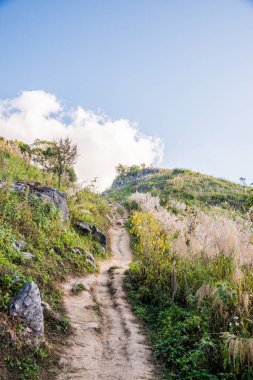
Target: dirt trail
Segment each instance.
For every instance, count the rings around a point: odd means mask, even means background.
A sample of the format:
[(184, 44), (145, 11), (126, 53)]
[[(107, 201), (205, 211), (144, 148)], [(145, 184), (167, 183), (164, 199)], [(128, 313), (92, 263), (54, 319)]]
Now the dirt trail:
[(121, 217), (114, 211), (113, 224), (109, 232), (110, 238), (112, 257), (108, 260), (101, 262), (99, 274), (86, 276), (82, 281), (87, 290), (78, 295), (71, 294), (71, 288), (77, 279), (72, 279), (65, 283), (64, 289), (65, 299), (68, 315), (74, 329), (74, 333), (71, 337), (70, 345), (63, 354), (61, 361), (63, 369), (57, 380), (110, 380), (127, 380), (156, 379), (160, 378), (155, 373), (155, 368), (152, 362), (151, 352), (146, 342), (142, 331), (127, 302), (123, 287), (123, 276), (131, 261), (130, 241), (129, 236), (123, 227), (127, 214)]

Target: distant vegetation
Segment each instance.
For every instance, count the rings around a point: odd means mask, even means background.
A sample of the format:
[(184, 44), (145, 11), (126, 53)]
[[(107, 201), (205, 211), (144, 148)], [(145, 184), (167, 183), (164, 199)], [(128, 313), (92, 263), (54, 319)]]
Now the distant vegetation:
[(125, 199), (131, 194), (135, 192), (148, 192), (155, 196), (159, 196), (162, 204), (165, 205), (170, 198), (183, 202), (187, 205), (207, 208), (217, 206), (224, 209), (235, 210), (242, 212), (245, 210), (248, 204), (247, 200), (253, 190), (249, 187), (234, 183), (227, 180), (221, 179), (184, 169), (175, 169), (173, 170), (167, 169), (145, 168), (133, 166), (133, 168), (125, 169), (125, 173), (119, 172), (120, 174), (115, 180), (112, 186), (108, 193), (117, 200)]
[(247, 213), (252, 203), (252, 191), (250, 187), (181, 169), (172, 170), (140, 168), (136, 173), (127, 172), (118, 176), (109, 192), (115, 198), (125, 203), (131, 211), (129, 226), (135, 258), (126, 278), (126, 288), (136, 313), (149, 327), (155, 347), (155, 353), (166, 369), (166, 379), (253, 379), (253, 286), (252, 269), (253, 259), (252, 224)]

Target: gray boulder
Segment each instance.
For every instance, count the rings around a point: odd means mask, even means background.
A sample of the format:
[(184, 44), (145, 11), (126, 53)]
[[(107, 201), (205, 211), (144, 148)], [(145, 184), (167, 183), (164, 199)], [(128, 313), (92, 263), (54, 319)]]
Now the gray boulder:
[(82, 248), (76, 247), (78, 248), (72, 248), (72, 252), (81, 256), (84, 254), (84, 250)]
[(24, 320), (27, 328), (31, 330), (31, 331), (34, 336), (44, 338), (44, 322), (43, 309), (42, 309), (40, 293), (38, 286), (32, 280), (24, 285), (19, 294), (11, 301), (9, 310), (11, 315), (18, 317)]
[(101, 231), (94, 225), (91, 225), (90, 223), (79, 221), (77, 221), (75, 225), (80, 231), (84, 233), (84, 234), (89, 233), (99, 242), (104, 250), (106, 249), (107, 240), (105, 234)]
[(14, 242), (13, 247), (13, 248), (17, 250), (21, 250), (24, 249), (25, 245), (26, 247), (26, 242), (22, 240), (18, 240)]
[(62, 319), (61, 315), (53, 310), (49, 304), (43, 301), (41, 302), (43, 310), (45, 314), (45, 316), (55, 320), (56, 321), (61, 322), (62, 320)]
[(34, 195), (33, 194), (46, 201), (54, 204), (58, 208), (61, 213), (62, 220), (67, 221), (69, 216), (69, 212), (67, 202), (67, 197), (66, 193), (54, 188), (35, 182), (14, 182), (11, 186), (11, 188), (19, 192), (24, 192), (28, 190), (29, 194)]
[(94, 257), (91, 253), (87, 252), (85, 252), (87, 258), (87, 262), (88, 260), (90, 264), (95, 268), (96, 266), (95, 258)]
[(35, 256), (33, 253), (28, 252), (24, 252), (23, 250), (26, 246), (27, 245), (25, 241), (21, 240), (18, 240), (14, 242), (13, 247), (15, 249), (22, 252), (23, 255), (26, 259), (30, 260), (36, 257)]
[(29, 252), (22, 252), (24, 257), (28, 260), (30, 260), (36, 257), (35, 256), (35, 255)]
[(76, 227), (84, 233), (90, 233), (92, 234), (94, 225), (93, 227), (91, 224), (90, 224), (86, 222), (78, 221), (76, 223)]
[(253, 222), (253, 206), (249, 211), (249, 216), (251, 221)]
[(106, 245), (107, 241), (105, 234), (99, 230), (96, 226), (93, 226), (93, 236), (99, 241), (101, 245), (104, 250), (106, 249)]
[(73, 248), (72, 251), (76, 254), (80, 255), (84, 255), (86, 256), (86, 260), (89, 261), (90, 264), (95, 268), (96, 268), (96, 264), (94, 256), (89, 252), (77, 247), (78, 248)]

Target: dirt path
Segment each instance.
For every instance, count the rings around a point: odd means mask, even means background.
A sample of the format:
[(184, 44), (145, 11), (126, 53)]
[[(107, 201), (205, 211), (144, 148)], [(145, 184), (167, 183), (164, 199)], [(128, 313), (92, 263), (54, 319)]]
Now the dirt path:
[(129, 236), (123, 227), (126, 216), (120, 217), (114, 212), (113, 225), (110, 230), (110, 237), (112, 256), (109, 260), (103, 261), (100, 266), (100, 273), (83, 278), (82, 281), (87, 290), (76, 296), (71, 295), (71, 288), (77, 279), (72, 279), (65, 283), (64, 289), (65, 301), (69, 317), (74, 328), (74, 333), (71, 337), (71, 344), (62, 355), (61, 363), (64, 368), (57, 380), (110, 380), (128, 380), (157, 379), (151, 359), (151, 353), (141, 329), (128, 304), (123, 289), (123, 280), (124, 272), (128, 267), (131, 260), (131, 256)]

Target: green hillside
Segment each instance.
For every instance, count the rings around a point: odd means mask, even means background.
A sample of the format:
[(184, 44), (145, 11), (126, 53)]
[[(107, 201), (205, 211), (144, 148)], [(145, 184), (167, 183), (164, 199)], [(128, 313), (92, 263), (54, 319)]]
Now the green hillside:
[(125, 285), (132, 306), (141, 321), (148, 327), (156, 355), (164, 369), (165, 379), (253, 379), (253, 284), (252, 280), (253, 248), (252, 223), (247, 212), (252, 204), (252, 188), (187, 170), (177, 169), (173, 170), (135, 167), (130, 168), (119, 166), (119, 174), (112, 186), (106, 193), (129, 208), (130, 216), (128, 227), (131, 234), (134, 257), (131, 268), (127, 273)]
[[(130, 301), (136, 314), (148, 328), (157, 358), (164, 369), (164, 376), (168, 379), (251, 379), (253, 375), (253, 288), (252, 271), (253, 259), (252, 224), (247, 213), (252, 203), (252, 188), (184, 169), (158, 169), (135, 166), (128, 168), (122, 165), (118, 167), (119, 174), (112, 186), (102, 195), (95, 194), (88, 188), (80, 188), (75, 182), (75, 176), (64, 173), (61, 179), (61, 188), (57, 190), (57, 172), (35, 165), (30, 146), (21, 143), (0, 139), (0, 347), (2, 354), (0, 360), (0, 379), (26, 380), (53, 379), (57, 372), (58, 356), (71, 330), (64, 311), (61, 284), (68, 276), (80, 276), (97, 270), (96, 260), (108, 255), (102, 243), (91, 231), (99, 231), (105, 238), (110, 220), (110, 201), (115, 200), (129, 208), (130, 214), (127, 226), (132, 238), (133, 262), (126, 275), (125, 286)], [(38, 286), (44, 307), (45, 327), (44, 340), (39, 345), (31, 344), (30, 335), (23, 321), (9, 313), (12, 300), (31, 280)], [(58, 200), (67, 202), (68, 214), (64, 216), (64, 208), (59, 207)], [(58, 201), (54, 203), (46, 198), (47, 192), (54, 194)], [(77, 284), (73, 293), (84, 289)], [(86, 230), (93, 226), (89, 233), (83, 233), (82, 224)]]
[(218, 206), (226, 209), (242, 211), (247, 207), (247, 199), (251, 191), (250, 187), (244, 186), (222, 179), (217, 178), (188, 170), (180, 169), (169, 170), (171, 169), (135, 168), (128, 173), (118, 175), (108, 193), (117, 200), (125, 199), (131, 194), (135, 192), (148, 192), (155, 196), (159, 196), (163, 205), (171, 198), (184, 202), (188, 205), (193, 205), (201, 207), (205, 207)]
[[(106, 255), (99, 242), (89, 234), (83, 235), (75, 226), (76, 221), (90, 222), (106, 233), (108, 225), (109, 204), (100, 196), (95, 194), (88, 189), (79, 189), (75, 183), (70, 183), (67, 179), (63, 181), (62, 188), (68, 194), (69, 219), (63, 223), (61, 213), (54, 204), (43, 200), (35, 194), (28, 194), (28, 190), (23, 192), (18, 191), (12, 186), (15, 181), (36, 181), (35, 187), (47, 185), (55, 188), (57, 182), (53, 174), (39, 168), (33, 164), (23, 145), (1, 139), (0, 144), (0, 273), (0, 379), (53, 379), (57, 357), (56, 353), (69, 332), (68, 321), (64, 313), (60, 283), (70, 275), (81, 275), (98, 270), (93, 263), (87, 259), (87, 253), (94, 255), (95, 259)], [(9, 308), (12, 297), (16, 296), (25, 284), (30, 281), (35, 282), (39, 288), (42, 300), (50, 305), (51, 312), (45, 314), (45, 343), (35, 348), (29, 344), (29, 339), (24, 333), (24, 328), (21, 322), (9, 314)]]

